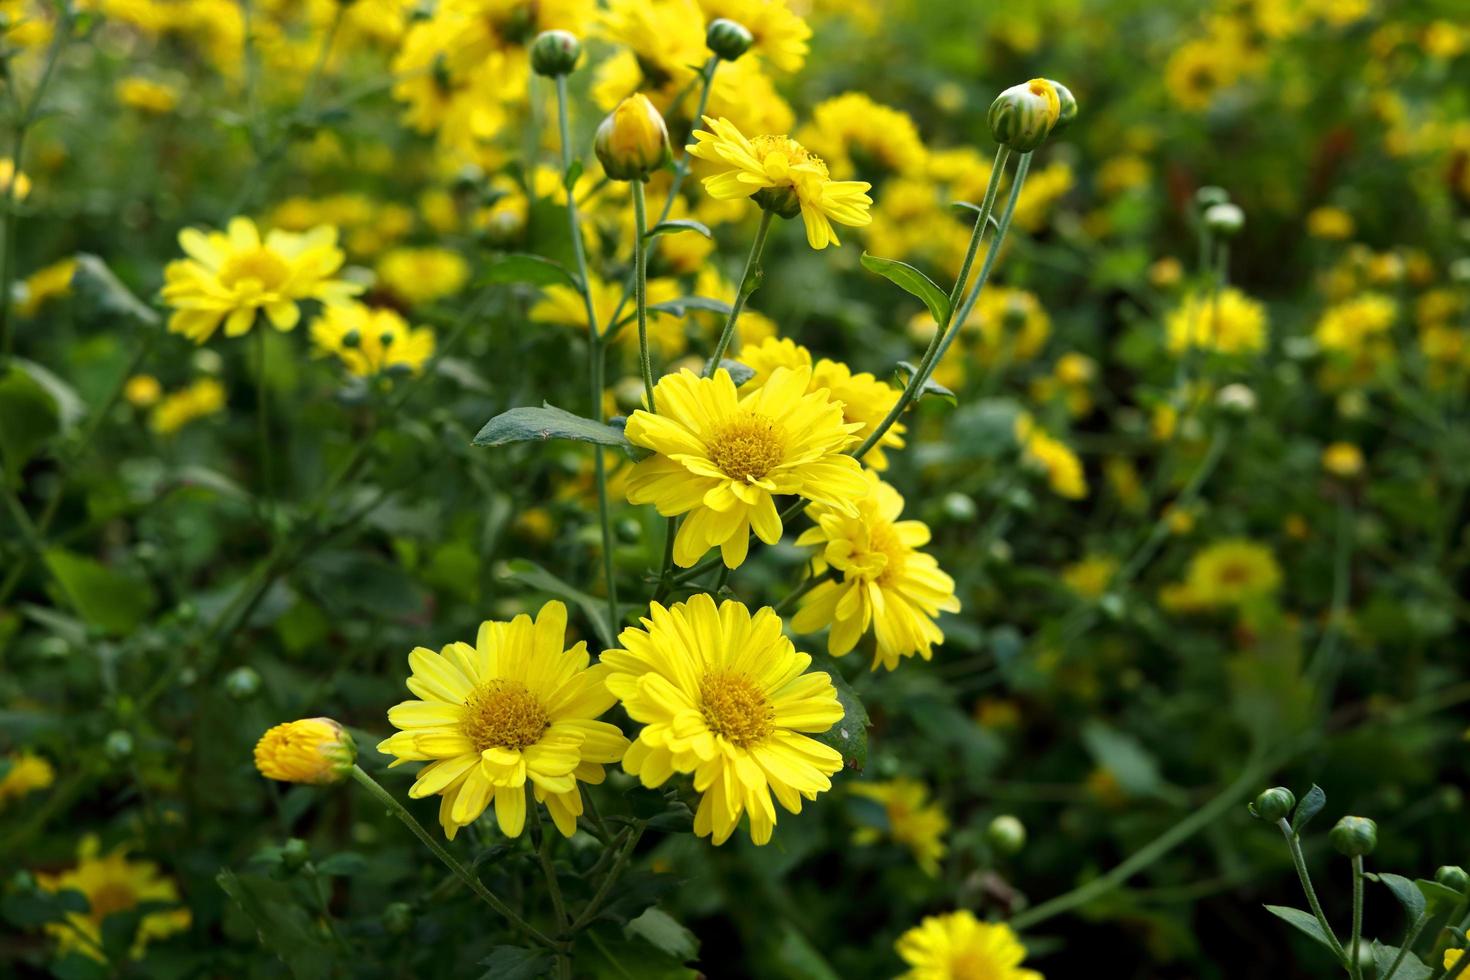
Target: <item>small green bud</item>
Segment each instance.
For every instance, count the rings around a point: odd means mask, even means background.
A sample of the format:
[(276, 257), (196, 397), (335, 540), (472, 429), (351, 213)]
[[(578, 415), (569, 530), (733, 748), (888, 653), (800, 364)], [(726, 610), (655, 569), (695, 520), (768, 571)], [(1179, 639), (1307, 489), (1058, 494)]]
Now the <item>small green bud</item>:
[(957, 491), (953, 491), (943, 496), (942, 505), (945, 515), (953, 520), (962, 522), (974, 520), (979, 512), (973, 497)]
[(1249, 807), (1252, 815), (1262, 820), (1274, 823), (1279, 820), (1289, 817), (1296, 804), (1296, 798), (1288, 788), (1278, 786), (1263, 791)]
[(710, 23), (707, 32), (707, 44), (710, 50), (721, 59), (727, 61), (735, 61), (748, 51), (754, 41), (753, 34), (743, 25), (727, 18), (717, 18)]
[(385, 930), (393, 935), (402, 935), (406, 933), (412, 928), (414, 917), (412, 908), (408, 903), (400, 902), (394, 902), (387, 905), (382, 914), (382, 920)]
[(236, 700), (246, 700), (254, 696), (258, 691), (261, 685), (260, 675), (254, 669), (247, 666), (242, 666), (230, 672), (226, 677), (224, 682), (225, 688), (230, 697)]
[(646, 180), (652, 172), (664, 166), (671, 157), (667, 127), (661, 114), (643, 94), (636, 93), (621, 102), (600, 124), (595, 136), (594, 149), (608, 178), (619, 181)]
[(291, 872), (299, 871), (310, 859), (310, 847), (305, 840), (298, 838), (289, 838), (280, 851), (283, 868)]
[(1025, 845), (1027, 836), (1024, 824), (1015, 815), (1003, 814), (994, 818), (987, 827), (986, 836), (990, 844), (1000, 853), (1008, 855), (1018, 853)]
[(1470, 890), (1470, 875), (1462, 868), (1458, 866), (1442, 866), (1436, 870), (1434, 880), (1439, 883), (1457, 892), (1464, 893)]
[(987, 118), (992, 137), (999, 143), (1019, 152), (1029, 152), (1040, 146), (1048, 137), (1062, 113), (1058, 91), (1048, 79), (1036, 78), (1022, 84), (1006, 89), (992, 103)]
[(1244, 212), (1235, 204), (1227, 202), (1212, 205), (1205, 210), (1204, 215), (1205, 224), (1212, 232), (1223, 237), (1233, 237), (1243, 229), (1245, 222)]
[(389, 348), (393, 345), (397, 335), (391, 331), (383, 331), (379, 336), (378, 340), (381, 347), (385, 349)]
[(134, 739), (130, 732), (122, 730), (116, 730), (108, 734), (104, 742), (104, 754), (113, 761), (119, 761), (130, 757), (134, 750)]
[(1228, 193), (1224, 188), (1212, 185), (1207, 185), (1199, 188), (1195, 194), (1196, 203), (1202, 210), (1217, 204), (1226, 203), (1230, 200)]
[(573, 71), (581, 53), (581, 44), (576, 36), (566, 30), (550, 30), (540, 33), (531, 44), (531, 65), (536, 74), (547, 77), (554, 77), (567, 75)]
[(1344, 855), (1351, 857), (1361, 857), (1372, 853), (1377, 844), (1377, 826), (1373, 820), (1355, 816), (1345, 816), (1338, 821), (1331, 831), (1329, 837), (1334, 848)]
[(1057, 120), (1052, 126), (1051, 135), (1054, 136), (1062, 132), (1074, 122), (1079, 111), (1077, 102), (1072, 92), (1064, 85), (1054, 80), (1050, 80), (1057, 93), (1059, 104), (1059, 114)]
[(355, 349), (361, 346), (362, 339), (360, 331), (355, 328), (349, 330), (342, 336), (341, 343), (344, 348), (351, 349)]

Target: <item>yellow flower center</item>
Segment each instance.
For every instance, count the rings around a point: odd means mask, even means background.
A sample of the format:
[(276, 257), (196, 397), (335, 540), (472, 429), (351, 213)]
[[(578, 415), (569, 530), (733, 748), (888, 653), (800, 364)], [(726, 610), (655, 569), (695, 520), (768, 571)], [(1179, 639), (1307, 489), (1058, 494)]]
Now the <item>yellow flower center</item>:
[(812, 165), (819, 169), (821, 178), (828, 177), (828, 171), (824, 161), (796, 141), (785, 135), (760, 135), (750, 140), (755, 156), (761, 163), (768, 177), (774, 180), (790, 182), (790, 169), (800, 165)]
[(137, 894), (126, 882), (106, 882), (88, 895), (91, 916), (95, 921), (100, 921), (115, 913), (133, 908), (138, 904)]
[(261, 290), (274, 291), (284, 284), (291, 272), (285, 260), (271, 249), (262, 246), (254, 249), (231, 254), (222, 265), (219, 275), (220, 280), (226, 287), (233, 288), (247, 281), (253, 281)]
[(968, 949), (956, 952), (949, 965), (949, 974), (952, 980), (998, 980), (1003, 975), (992, 959), (979, 950)]
[(703, 714), (711, 730), (741, 747), (758, 742), (770, 734), (774, 727), (774, 709), (761, 689), (747, 677), (732, 673), (707, 675), (701, 686), (701, 697)]
[(727, 476), (736, 480), (762, 479), (784, 460), (784, 444), (773, 419), (754, 413), (747, 413), (723, 423), (707, 443), (709, 458)]
[(461, 725), (461, 731), (473, 744), (478, 753), (496, 747), (520, 750), (538, 742), (550, 723), (547, 713), (537, 698), (519, 682), (506, 679), (492, 679), (476, 688), (465, 701), (466, 713)]

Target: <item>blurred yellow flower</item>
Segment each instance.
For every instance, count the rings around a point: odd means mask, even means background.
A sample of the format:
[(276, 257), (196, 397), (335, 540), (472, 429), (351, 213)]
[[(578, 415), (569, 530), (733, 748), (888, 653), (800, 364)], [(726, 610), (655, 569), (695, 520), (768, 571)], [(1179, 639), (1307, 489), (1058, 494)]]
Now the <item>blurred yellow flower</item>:
[(1158, 259), (1150, 265), (1148, 275), (1151, 284), (1159, 288), (1165, 288), (1177, 285), (1183, 278), (1183, 266), (1177, 258), (1165, 256)]
[(160, 115), (171, 113), (178, 107), (179, 93), (177, 88), (169, 84), (142, 77), (130, 77), (117, 81), (115, 88), (115, 95), (121, 105), (144, 112)]
[[(56, 938), (61, 952), (74, 952), (102, 962), (102, 927), (105, 919), (114, 914), (127, 912), (145, 903), (179, 904), (181, 898), (173, 879), (161, 876), (157, 865), (150, 861), (127, 861), (124, 848), (118, 848), (102, 857), (97, 836), (88, 833), (80, 841), (77, 866), (57, 874), (36, 873), (36, 882), (42, 889), (53, 892), (72, 890), (80, 892), (88, 899), (87, 913), (68, 912), (65, 923), (51, 923), (46, 926), (47, 932)], [(147, 912), (142, 916), (131, 952), (132, 958), (140, 958), (148, 944), (186, 930), (192, 921), (188, 907)]]
[(1352, 216), (1345, 209), (1329, 206), (1314, 208), (1307, 216), (1307, 229), (1309, 234), (1317, 238), (1340, 241), (1349, 239), (1353, 236), (1355, 228)]
[(1195, 554), (1188, 567), (1184, 581), (1180, 585), (1168, 588), (1163, 597), (1166, 606), (1181, 611), (1237, 607), (1270, 596), (1279, 588), (1282, 578), (1281, 569), (1268, 546), (1237, 538), (1222, 540), (1207, 546)]
[(1192, 349), (1229, 354), (1250, 354), (1262, 351), (1266, 347), (1268, 321), (1265, 307), (1232, 286), (1213, 292), (1191, 292), (1185, 296), (1180, 306), (1169, 313), (1167, 319), (1167, 350), (1177, 355)]
[(1362, 474), (1365, 465), (1362, 452), (1356, 445), (1345, 442), (1334, 442), (1324, 449), (1322, 455), (1322, 465), (1325, 470), (1335, 476), (1345, 479), (1352, 479)]
[(1015, 435), (1021, 445), (1023, 462), (1027, 465), (1045, 474), (1053, 492), (1067, 499), (1082, 499), (1088, 494), (1088, 486), (1081, 462), (1074, 452), (1062, 442), (1039, 428), (1029, 414), (1022, 413), (1015, 422)]
[(1398, 312), (1397, 304), (1387, 296), (1378, 293), (1368, 292), (1328, 308), (1318, 321), (1313, 335), (1323, 351), (1353, 354), (1361, 350), (1369, 341), (1381, 337), (1392, 327)]
[(169, 394), (152, 409), (151, 424), (153, 430), (161, 435), (172, 435), (190, 422), (219, 412), (225, 405), (225, 389), (215, 378), (202, 378), (183, 389)]
[(862, 92), (849, 92), (818, 103), (812, 110), (811, 121), (798, 135), (801, 144), (823, 160), (833, 176), (849, 179), (859, 173), (859, 162), (865, 170), (875, 168), (881, 174), (917, 176), (926, 166), (926, 151), (915, 123), (907, 113), (879, 104)]
[(0, 808), (4, 807), (8, 802), (19, 799), (33, 792), (51, 787), (55, 779), (55, 770), (51, 763), (43, 757), (27, 751), (0, 756), (0, 768), (5, 769), (0, 776)]
[(377, 271), (384, 285), (396, 295), (412, 305), (418, 305), (454, 295), (462, 289), (469, 278), (470, 271), (468, 262), (459, 253), (442, 248), (429, 247), (425, 248), (397, 248), (386, 253), (378, 260)]
[(886, 832), (871, 826), (862, 826), (854, 833), (853, 842), (860, 846), (871, 846), (886, 837), (910, 850), (920, 868), (932, 878), (939, 874), (939, 863), (948, 851), (943, 839), (949, 828), (949, 821), (941, 806), (930, 801), (928, 788), (917, 780), (900, 778), (889, 781), (855, 783), (849, 791), (854, 795), (875, 801), (883, 807), (887, 823)]
[(267, 730), (258, 741), (254, 749), (254, 762), (261, 775), (271, 780), (316, 785), (326, 785), (342, 781), (351, 771), (356, 761), (357, 747), (350, 734), (340, 724), (329, 718), (317, 717), (278, 724)]
[(1106, 593), (1119, 567), (1119, 562), (1115, 557), (1102, 555), (1091, 555), (1065, 567), (1061, 573), (1062, 582), (1074, 593), (1087, 599), (1097, 599)]
[(433, 353), (435, 345), (433, 332), (427, 327), (411, 328), (400, 314), (389, 308), (372, 308), (357, 302), (326, 307), (310, 327), (311, 340), (317, 355), (336, 355), (352, 374), (367, 377), (396, 370), (419, 374)]
[(911, 967), (899, 980), (1043, 980), (1041, 973), (1021, 967), (1027, 951), (1008, 924), (981, 922), (968, 909), (947, 914), (927, 917), (917, 926), (904, 933), (895, 944), (896, 953)]
[(137, 408), (148, 408), (157, 403), (162, 394), (162, 388), (160, 382), (154, 376), (143, 374), (129, 377), (124, 385), (123, 396), (127, 402)]
[(32, 186), (31, 178), (22, 171), (18, 173), (14, 162), (11, 158), (0, 158), (0, 197), (8, 193), (13, 201), (23, 201), (29, 196)]
[(20, 316), (34, 317), (49, 300), (70, 294), (77, 263), (75, 258), (68, 257), (34, 272), (22, 282), (16, 290), (15, 309)]

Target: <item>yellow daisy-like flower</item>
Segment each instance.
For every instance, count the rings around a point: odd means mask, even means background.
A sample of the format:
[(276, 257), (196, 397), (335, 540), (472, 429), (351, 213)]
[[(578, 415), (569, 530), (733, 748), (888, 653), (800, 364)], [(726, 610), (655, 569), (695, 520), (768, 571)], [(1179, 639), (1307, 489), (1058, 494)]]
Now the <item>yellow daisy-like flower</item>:
[(137, 408), (148, 408), (157, 403), (162, 395), (162, 386), (155, 376), (144, 374), (128, 377), (123, 390), (123, 397), (130, 404)]
[(68, 257), (38, 270), (26, 278), (21, 284), (15, 300), (15, 309), (20, 315), (28, 317), (36, 315), (49, 300), (69, 294), (77, 266), (76, 258)]
[(52, 785), (55, 778), (55, 770), (51, 763), (43, 757), (27, 751), (3, 757), (3, 761), (8, 767), (0, 778), (0, 808), (9, 801), (15, 800)]
[(1087, 495), (1088, 485), (1081, 461), (1070, 448), (1041, 429), (1028, 414), (1022, 413), (1015, 422), (1015, 434), (1021, 445), (1023, 462), (1032, 468), (1044, 473), (1053, 492), (1067, 499), (1082, 499)]
[(1330, 240), (1341, 241), (1351, 238), (1355, 230), (1355, 223), (1351, 214), (1342, 208), (1331, 206), (1321, 206), (1308, 213), (1306, 220), (1308, 233), (1313, 237)]
[(179, 91), (175, 86), (143, 77), (130, 77), (119, 80), (115, 86), (115, 95), (120, 104), (143, 112), (160, 115), (171, 113), (177, 108), (179, 100)]
[(843, 422), (841, 405), (830, 400), (825, 390), (811, 391), (811, 371), (781, 368), (761, 387), (741, 398), (724, 368), (705, 379), (687, 370), (661, 378), (654, 391), (657, 415), (640, 409), (629, 419), (625, 431), (630, 442), (655, 453), (636, 464), (627, 484), (627, 499), (634, 504), (653, 504), (664, 517), (686, 514), (675, 539), (673, 559), (681, 567), (692, 567), (710, 548), (719, 546), (726, 567), (737, 568), (746, 558), (751, 530), (768, 545), (778, 542), (784, 530), (773, 497), (792, 493), (845, 514), (855, 514), (855, 503), (868, 490), (859, 463), (842, 452), (852, 444), (860, 424)]
[(833, 174), (846, 177), (857, 173), (857, 161), (874, 164), (891, 175), (917, 176), (925, 169), (927, 161), (925, 148), (913, 119), (908, 114), (876, 102), (862, 92), (849, 92), (820, 102), (812, 109), (812, 121), (800, 134), (802, 144), (822, 156)]
[[(587, 328), (586, 304), (580, 291), (570, 286), (552, 285), (544, 288), (542, 297), (527, 313), (533, 322), (574, 326), (583, 329)], [(625, 294), (622, 282), (605, 281), (589, 272), (587, 285), (593, 300), (593, 311), (597, 318), (597, 330), (603, 330)], [(683, 322), (678, 318), (665, 316), (656, 310), (649, 310), (650, 343), (661, 351), (677, 353), (684, 347)], [(647, 282), (647, 302), (651, 306), (679, 298), (684, 293), (676, 279), (660, 277)], [(618, 336), (618, 341), (637, 344), (637, 332), (624, 330)], [(624, 305), (623, 323), (636, 314), (630, 301)]]
[(840, 753), (808, 735), (826, 732), (845, 716), (827, 673), (807, 672), (812, 660), (783, 635), (781, 619), (768, 607), (751, 614), (745, 605), (730, 599), (717, 608), (711, 596), (702, 594), (668, 608), (654, 602), (642, 626), (625, 628), (618, 639), (623, 648), (606, 651), (601, 661), (611, 669), (606, 685), (621, 700), (631, 718), (645, 725), (623, 759), (624, 768), (648, 787), (660, 786), (675, 772), (694, 775), (694, 788), (703, 794), (694, 820), (695, 833), (723, 844), (748, 812), (750, 837), (757, 844), (768, 843), (778, 817), (771, 796), (792, 814), (831, 786), (830, 777), (843, 767)]
[(1334, 475), (1346, 479), (1352, 479), (1362, 474), (1365, 463), (1362, 451), (1355, 444), (1344, 442), (1334, 442), (1325, 448), (1321, 457), (1323, 469)]
[(300, 319), (299, 302), (313, 298), (329, 305), (343, 302), (362, 290), (358, 285), (332, 277), (341, 267), (346, 256), (338, 246), (336, 228), (320, 226), (301, 234), (275, 229), (262, 240), (253, 221), (240, 216), (231, 220), (226, 233), (188, 228), (179, 233), (179, 243), (188, 257), (168, 263), (161, 297), (175, 309), (167, 328), (201, 344), (208, 340), (224, 321), (225, 335), (233, 337), (247, 334), (262, 309), (274, 327), (283, 331), (294, 328)]
[(437, 653), (419, 646), (408, 656), (412, 673), (406, 686), (420, 698), (390, 708), (387, 719), (401, 731), (378, 744), (379, 751), (396, 757), (394, 766), (411, 761), (427, 761), (409, 792), (412, 799), (441, 794), (440, 822), (448, 839), (479, 817), (493, 801), (500, 830), (512, 838), (522, 832), (526, 815), (526, 784), (529, 780), (537, 801), (544, 802), (559, 831), (570, 838), (583, 807), (578, 781), (596, 784), (604, 780), (603, 764), (619, 761), (629, 743), (615, 725), (596, 720), (615, 701), (605, 682), (608, 670), (604, 664), (590, 666), (585, 641), (565, 649), (566, 607), (559, 600), (544, 604), (534, 623), (526, 614), (507, 622), (486, 621), (481, 625), (475, 646), (456, 641)]
[(1167, 349), (1174, 354), (1180, 354), (1192, 348), (1224, 354), (1249, 354), (1261, 351), (1266, 346), (1268, 321), (1265, 307), (1235, 288), (1225, 288), (1213, 296), (1207, 292), (1188, 293), (1179, 307), (1169, 314), (1167, 320)]
[(811, 248), (823, 249), (829, 244), (840, 244), (831, 222), (857, 227), (869, 224), (871, 199), (866, 193), (872, 186), (864, 181), (833, 181), (824, 162), (788, 136), (765, 135), (747, 139), (728, 119), (703, 118), (713, 131), (695, 130), (695, 144), (685, 147), (690, 155), (717, 164), (722, 170), (703, 179), (704, 187), (715, 199), (726, 200), (754, 197), (758, 205), (788, 219), (801, 214)]
[(1161, 600), (1166, 607), (1176, 611), (1238, 607), (1270, 596), (1280, 587), (1283, 572), (1268, 546), (1244, 539), (1225, 539), (1207, 546), (1193, 556), (1182, 583), (1166, 587), (1161, 594)]
[[(885, 782), (864, 782), (853, 785), (850, 790), (854, 795), (875, 801), (883, 807), (888, 826), (886, 837), (910, 850), (921, 869), (932, 877), (938, 874), (940, 861), (947, 851), (943, 838), (949, 827), (949, 820), (940, 806), (930, 801), (928, 788), (920, 781), (903, 778)], [(858, 829), (852, 841), (860, 846), (871, 846), (885, 837), (884, 832), (875, 827), (866, 826)]]
[(928, 917), (900, 937), (895, 945), (896, 952), (911, 967), (899, 980), (1044, 980), (1041, 973), (1021, 967), (1027, 951), (1008, 924), (980, 922), (968, 909), (947, 914)]
[(870, 626), (877, 641), (872, 668), (895, 669), (902, 658), (918, 655), (930, 660), (933, 646), (942, 643), (945, 637), (934, 621), (941, 612), (957, 612), (960, 608), (952, 578), (941, 570), (933, 557), (917, 550), (930, 541), (930, 529), (920, 520), (899, 521), (905, 503), (901, 495), (872, 471), (865, 472), (866, 491), (852, 515), (817, 503), (806, 511), (816, 524), (798, 537), (797, 545), (822, 548), (813, 559), (813, 575), (823, 576), (829, 568), (841, 574), (839, 578), (822, 582), (805, 595), (791, 625), (797, 633), (810, 633), (831, 626), (827, 648), (834, 657), (847, 655)]
[(185, 388), (170, 394), (154, 406), (150, 420), (153, 430), (161, 435), (171, 435), (192, 421), (217, 413), (225, 407), (226, 395), (223, 385), (213, 378), (202, 378)]
[(23, 201), (29, 196), (32, 186), (31, 178), (24, 171), (18, 171), (14, 161), (10, 158), (0, 158), (0, 195), (9, 194), (14, 201)]
[(378, 262), (377, 271), (384, 285), (394, 293), (412, 305), (417, 305), (453, 295), (461, 290), (469, 279), (470, 271), (468, 262), (458, 253), (447, 249), (431, 248), (397, 248), (386, 253)]
[(419, 374), (436, 347), (433, 332), (427, 327), (411, 328), (401, 315), (389, 308), (371, 308), (356, 302), (326, 307), (310, 328), (311, 339), (318, 355), (336, 355), (353, 375), (368, 377), (396, 369)]
[(1065, 567), (1061, 573), (1062, 580), (1068, 589), (1078, 596), (1089, 599), (1098, 599), (1106, 592), (1119, 568), (1118, 559), (1112, 556), (1100, 555), (1091, 555)]
[(1315, 329), (1314, 336), (1319, 346), (1325, 351), (1351, 354), (1359, 352), (1371, 341), (1387, 333), (1397, 317), (1398, 307), (1394, 300), (1380, 293), (1366, 292), (1356, 297), (1329, 307), (1320, 318)]
[[(57, 938), (61, 952), (76, 952), (101, 961), (102, 924), (108, 916), (133, 909), (144, 903), (179, 903), (180, 897), (175, 881), (160, 875), (158, 866), (151, 861), (128, 861), (123, 847), (101, 857), (98, 837), (88, 834), (80, 841), (77, 866), (57, 874), (36, 873), (37, 885), (48, 891), (76, 890), (88, 899), (87, 913), (69, 912), (66, 923), (51, 923), (46, 926), (47, 932)], [(187, 908), (149, 912), (141, 918), (131, 954), (135, 958), (141, 957), (149, 942), (166, 938), (190, 927), (191, 915)]]

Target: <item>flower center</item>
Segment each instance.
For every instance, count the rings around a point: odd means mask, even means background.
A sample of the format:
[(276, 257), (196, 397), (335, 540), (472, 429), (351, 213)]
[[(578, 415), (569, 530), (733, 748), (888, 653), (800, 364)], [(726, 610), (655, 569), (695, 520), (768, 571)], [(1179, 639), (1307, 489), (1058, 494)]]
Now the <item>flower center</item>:
[(776, 135), (761, 135), (750, 139), (756, 157), (762, 164), (768, 176), (777, 180), (789, 180), (789, 172), (792, 167), (803, 165), (813, 165), (818, 168), (822, 177), (828, 177), (828, 171), (823, 160), (809, 151), (798, 142), (786, 136)]
[(761, 741), (773, 731), (774, 709), (760, 688), (748, 678), (731, 672), (707, 676), (700, 687), (703, 714), (711, 730), (741, 747)]
[(478, 753), (496, 747), (520, 750), (538, 742), (550, 723), (545, 710), (537, 698), (519, 682), (505, 679), (492, 679), (477, 687), (465, 701), (466, 713), (461, 725), (461, 731), (473, 744)]
[(253, 281), (263, 290), (274, 290), (283, 285), (290, 273), (287, 263), (274, 251), (263, 246), (247, 251), (234, 253), (227, 258), (219, 273), (220, 280), (226, 287), (235, 287), (248, 280)]
[(949, 965), (949, 974), (952, 980), (998, 980), (1001, 974), (992, 960), (981, 952), (974, 950), (964, 950), (954, 955)]
[(120, 882), (106, 882), (88, 896), (90, 906), (91, 918), (100, 921), (115, 913), (135, 907), (138, 903), (137, 895), (127, 884)]
[(740, 480), (762, 479), (784, 460), (784, 445), (773, 419), (762, 415), (749, 413), (723, 423), (708, 442), (707, 449), (711, 461), (731, 479)]

